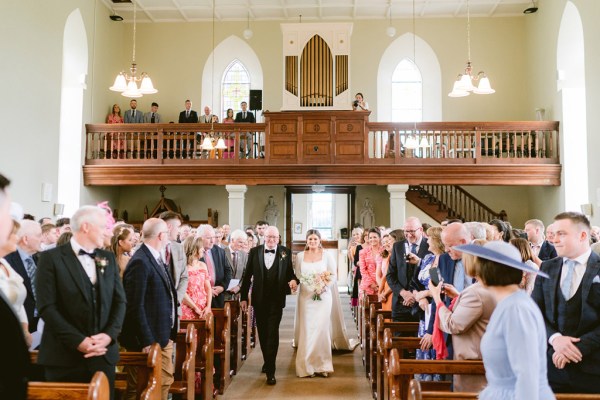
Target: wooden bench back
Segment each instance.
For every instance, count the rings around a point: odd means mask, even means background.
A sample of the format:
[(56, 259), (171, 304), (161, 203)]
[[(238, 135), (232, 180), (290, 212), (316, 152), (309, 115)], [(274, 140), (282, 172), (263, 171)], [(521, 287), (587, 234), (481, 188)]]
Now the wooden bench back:
[(230, 304), (225, 303), (223, 309), (215, 308), (212, 309), (215, 323), (214, 349), (216, 372), (215, 385), (220, 394), (224, 393), (225, 389), (229, 384), (231, 380), (230, 356), (231, 336), (231, 309)]
[(33, 400), (60, 399), (65, 400), (110, 400), (110, 391), (108, 379), (103, 372), (96, 372), (92, 378), (89, 384), (83, 383), (69, 383), (47, 382), (29, 382), (28, 387), (27, 400)]
[(174, 376), (174, 381), (170, 388), (170, 393), (174, 393), (180, 395), (185, 399), (194, 400), (195, 376), (195, 364), (197, 349), (197, 330), (193, 323), (186, 324), (186, 330), (178, 332), (176, 340), (175, 353)]
[(120, 352), (120, 358), (116, 366), (137, 367), (137, 384), (136, 393), (138, 393), (140, 400), (161, 400), (161, 394), (162, 377), (161, 370), (162, 363), (161, 354), (161, 347), (157, 342), (151, 345), (150, 350), (147, 354), (142, 352)]
[(231, 329), (230, 364), (231, 370), (235, 376), (242, 365), (242, 348), (243, 347), (242, 338), (243, 334), (242, 329), (242, 312), (239, 300), (227, 300), (226, 303), (229, 304), (231, 312)]
[(182, 325), (192, 324), (196, 327), (197, 337), (197, 348), (195, 364), (195, 370), (201, 374), (201, 389), (200, 393), (195, 393), (203, 399), (212, 399), (213, 395), (214, 360), (214, 318), (212, 313), (208, 313), (204, 319), (192, 320), (181, 320)]

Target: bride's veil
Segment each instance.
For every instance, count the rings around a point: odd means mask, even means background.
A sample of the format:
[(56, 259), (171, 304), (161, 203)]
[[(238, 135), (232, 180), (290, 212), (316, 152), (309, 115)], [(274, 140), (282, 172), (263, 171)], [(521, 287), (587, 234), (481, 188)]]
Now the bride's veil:
[[(331, 287), (332, 297), (331, 326), (331, 331), (332, 349), (337, 350), (353, 350), (359, 344), (357, 339), (349, 339), (346, 328), (340, 300), (339, 289), (337, 285), (337, 280), (334, 280)], [(295, 312), (294, 329), (294, 339), (292, 343), (292, 347), (297, 347), (299, 332), (299, 327), (298, 318), (299, 308), (297, 303)], [(304, 256), (304, 252), (297, 253), (294, 269), (296, 276), (300, 278), (301, 264)], [(328, 270), (335, 273), (337, 270), (334, 259), (328, 252), (324, 251), (323, 256), (327, 258)]]

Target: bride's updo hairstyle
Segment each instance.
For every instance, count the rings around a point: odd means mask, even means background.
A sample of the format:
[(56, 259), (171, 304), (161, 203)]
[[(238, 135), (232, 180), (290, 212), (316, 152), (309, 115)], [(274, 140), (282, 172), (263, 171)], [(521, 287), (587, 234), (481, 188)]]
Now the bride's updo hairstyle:
[[(309, 229), (306, 234), (306, 240), (308, 240), (308, 237), (312, 235), (316, 235), (319, 239), (319, 241), (320, 241), (322, 240), (321, 235), (319, 231), (315, 229)], [(308, 244), (307, 242), (304, 249), (307, 250), (309, 249)], [(323, 249), (322, 248), (322, 246), (321, 242), (319, 244), (319, 248)]]

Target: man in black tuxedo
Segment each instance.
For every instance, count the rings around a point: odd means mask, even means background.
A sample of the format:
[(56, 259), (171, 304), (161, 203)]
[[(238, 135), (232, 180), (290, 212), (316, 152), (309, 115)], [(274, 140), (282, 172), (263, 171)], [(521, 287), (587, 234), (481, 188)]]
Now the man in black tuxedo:
[(102, 371), (108, 378), (111, 388), (111, 398), (114, 398), (115, 366), (119, 358), (118, 338), (125, 314), (126, 302), (117, 264), (113, 253), (103, 250), (104, 237), (110, 231), (107, 227), (106, 210), (95, 206), (84, 206), (75, 212), (71, 220), (73, 237), (68, 244), (40, 253), (35, 282), (37, 306), (41, 317), (45, 322), (37, 363), (44, 365), (47, 381), (89, 382), (95, 372)]
[(286, 302), (286, 295), (296, 291), (299, 282), (294, 273), (291, 260), (292, 254), (288, 248), (278, 245), (280, 236), (278, 229), (274, 226), (269, 226), (265, 233), (265, 243), (250, 250), (241, 288), (241, 309), (246, 312), (248, 304), (248, 293), (252, 283), (252, 294), (251, 303), (254, 309), (261, 349), (264, 361), (262, 370), (267, 376), (267, 384), (272, 385), (276, 384), (275, 374), (277, 353), (279, 344), (279, 327)]
[(406, 239), (395, 243), (393, 247), (387, 274), (386, 279), (393, 293), (392, 308), (392, 317), (394, 321), (418, 321), (418, 318), (411, 314), (411, 309), (415, 301), (410, 285), (421, 261), (426, 255), (430, 253), (427, 241), (424, 237), (422, 225), (419, 219), (415, 217), (410, 217), (405, 220), (404, 229)]
[[(127, 309), (125, 321), (120, 339), (122, 345), (130, 351), (140, 351), (149, 352), (152, 343), (157, 343), (161, 346), (162, 369), (162, 399), (166, 400), (170, 386), (173, 381), (173, 341), (176, 337), (177, 329), (177, 293), (168, 267), (162, 258), (161, 253), (169, 242), (169, 230), (165, 221), (157, 218), (150, 218), (144, 222), (142, 229), (144, 239), (143, 243), (128, 262), (123, 278), (123, 283), (127, 299)], [(128, 375), (128, 399), (135, 399), (136, 377), (136, 372), (129, 368)]]
[(215, 245), (216, 239), (216, 234), (214, 228), (209, 225), (200, 225), (198, 229), (197, 235), (202, 238), (203, 244), (205, 251), (203, 260), (206, 264), (210, 275), (212, 291), (212, 302), (211, 306), (214, 308), (223, 308), (225, 300), (225, 291), (228, 287), (232, 274), (232, 268), (226, 257), (224, 249)]
[(537, 219), (533, 219), (526, 221), (524, 228), (533, 253), (539, 258), (544, 261), (557, 257), (557, 253), (553, 245), (548, 242), (544, 237), (544, 225), (542, 221)]
[(39, 318), (38, 307), (36, 307), (35, 284), (35, 279), (37, 271), (37, 255), (41, 248), (42, 234), (41, 226), (36, 222), (28, 220), (23, 220), (17, 234), (18, 237), (17, 250), (7, 255), (5, 259), (22, 278), (27, 291), (27, 296), (25, 300), (24, 305), (29, 324), (28, 327), (30, 333), (37, 331), (37, 326)]
[(192, 105), (192, 103), (188, 98), (185, 102), (185, 110), (180, 113), (178, 122), (181, 123), (198, 123), (199, 121), (197, 112), (191, 109)]
[[(255, 117), (253, 113), (247, 110), (247, 102), (242, 100), (241, 105), (242, 111), (238, 112), (235, 117), (234, 122), (237, 123), (255, 123), (256, 121)], [(243, 143), (241, 143), (240, 150), (248, 156), (251, 154), (254, 141), (253, 134), (252, 132), (247, 132), (245, 136), (246, 137), (245, 144), (245, 149)]]
[(549, 346), (547, 350), (548, 380), (555, 393), (600, 393), (600, 311), (600, 257), (590, 250), (590, 222), (584, 214), (573, 212), (565, 212), (555, 216), (554, 229), (555, 233), (554, 244), (558, 257), (541, 263), (541, 271), (547, 272), (551, 279), (536, 279), (532, 297), (540, 308), (545, 321)]

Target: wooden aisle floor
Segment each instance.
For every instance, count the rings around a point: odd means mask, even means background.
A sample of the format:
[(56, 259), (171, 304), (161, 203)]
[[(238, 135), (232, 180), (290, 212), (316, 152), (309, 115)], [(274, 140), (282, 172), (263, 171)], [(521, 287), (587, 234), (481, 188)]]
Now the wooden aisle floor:
[[(260, 373), (263, 361), (259, 345), (254, 349), (223, 395), (218, 398), (222, 400), (284, 399), (288, 400), (301, 399), (328, 399), (335, 398), (367, 400), (371, 398), (369, 387), (361, 357), (361, 350), (359, 346), (352, 352), (334, 352), (333, 358), (334, 372), (329, 377), (299, 378), (295, 376), (295, 350), (292, 345), (296, 296), (288, 296), (280, 328), (280, 344), (278, 353), (276, 378), (278, 383), (274, 386), (266, 386), (266, 375)], [(340, 292), (347, 330), (350, 338), (357, 339), (357, 329), (353, 320), (349, 304), (349, 295)]]

